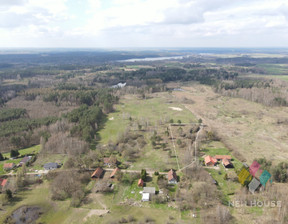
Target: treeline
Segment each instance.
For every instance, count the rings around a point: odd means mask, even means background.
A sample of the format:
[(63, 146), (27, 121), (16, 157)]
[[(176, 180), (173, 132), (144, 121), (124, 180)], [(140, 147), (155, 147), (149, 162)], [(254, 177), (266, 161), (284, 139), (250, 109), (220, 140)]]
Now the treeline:
[(105, 117), (100, 107), (96, 105), (94, 105), (90, 107), (86, 105), (83, 105), (78, 108), (74, 110), (66, 115), (69, 121), (69, 122), (78, 123), (71, 130), (71, 135), (74, 136), (81, 136), (82, 139), (88, 142), (92, 142), (93, 139), (95, 139), (98, 128), (104, 117)]
[(13, 120), (25, 117), (26, 115), (27, 117), (27, 113), (25, 109), (17, 108), (4, 108), (0, 110), (0, 122), (10, 121)]
[(14, 84), (12, 85), (0, 85), (0, 106), (4, 105), (4, 103), (13, 98), (20, 92), (27, 88), (27, 86), (26, 85), (18, 84)]
[(214, 86), (215, 91), (225, 96), (242, 98), (247, 100), (255, 102), (260, 103), (266, 106), (288, 106), (288, 94), (284, 87), (288, 87), (287, 83), (279, 81), (264, 80), (250, 79), (237, 79), (229, 82), (225, 81), (217, 82)]
[(219, 80), (232, 80), (238, 77), (238, 73), (228, 71), (222, 68), (218, 69), (214, 68), (209, 68), (197, 66), (189, 68), (189, 69), (178, 67), (173, 68), (160, 66), (155, 68), (142, 68), (138, 70), (134, 71), (111, 72), (104, 75), (98, 76), (94, 78), (94, 82), (106, 83), (113, 84), (111, 83), (125, 82), (129, 85), (138, 86), (145, 85), (150, 85), (169, 82), (174, 81), (198, 81), (203, 84), (213, 85)]
[(15, 134), (20, 133), (24, 131), (30, 131), (43, 125), (47, 126), (57, 121), (58, 118), (54, 117), (46, 117), (44, 118), (36, 119), (22, 118), (14, 120), (8, 121), (1, 123), (0, 128), (0, 137), (5, 137), (10, 136)]
[[(64, 102), (77, 103), (75, 104), (79, 105), (85, 104), (89, 106), (94, 105), (102, 106), (101, 107), (105, 113), (110, 113), (113, 108), (113, 104), (119, 101), (118, 97), (113, 95), (113, 89), (88, 89), (85, 87), (78, 87), (80, 88), (76, 90), (52, 91), (48, 94), (44, 94), (43, 99), (44, 102), (53, 102), (57, 104)], [(27, 96), (31, 95), (31, 93), (28, 93)], [(61, 88), (64, 89), (63, 85)], [(69, 88), (73, 86), (73, 85), (69, 87)]]

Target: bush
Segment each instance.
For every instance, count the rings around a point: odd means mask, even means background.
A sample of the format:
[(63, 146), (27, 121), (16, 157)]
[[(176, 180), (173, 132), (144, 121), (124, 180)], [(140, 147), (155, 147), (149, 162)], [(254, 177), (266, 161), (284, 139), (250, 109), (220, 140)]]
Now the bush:
[(3, 161), (5, 159), (0, 151), (0, 161)]
[(17, 150), (11, 150), (10, 155), (10, 157), (16, 157), (20, 155), (19, 151)]
[(287, 171), (288, 167), (288, 163), (284, 162), (279, 163), (272, 171), (272, 174), (275, 180), (279, 182), (284, 183), (288, 182), (288, 173)]

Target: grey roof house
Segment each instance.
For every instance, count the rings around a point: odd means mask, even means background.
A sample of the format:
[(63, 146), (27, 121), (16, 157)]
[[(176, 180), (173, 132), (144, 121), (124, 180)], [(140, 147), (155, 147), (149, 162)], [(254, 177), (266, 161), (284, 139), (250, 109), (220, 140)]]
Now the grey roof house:
[(59, 167), (58, 163), (45, 163), (47, 164), (43, 164), (45, 165), (43, 166), (45, 170), (50, 170), (57, 169)]

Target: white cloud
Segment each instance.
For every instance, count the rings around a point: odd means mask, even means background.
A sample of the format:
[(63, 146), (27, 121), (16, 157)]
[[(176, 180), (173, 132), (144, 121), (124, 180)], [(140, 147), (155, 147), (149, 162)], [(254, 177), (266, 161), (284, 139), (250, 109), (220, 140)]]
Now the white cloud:
[[(6, 1), (0, 0), (0, 44), (4, 41), (12, 46), (19, 42), (19, 46), (33, 42), (41, 45), (58, 46), (64, 45), (92, 47), (104, 46), (106, 47), (139, 46), (201, 46), (218, 46), (257, 45), (268, 46), (279, 45), (288, 46), (285, 40), (288, 35), (288, 4), (286, 0), (178, 0), (84, 0), (12, 0)], [(75, 2), (81, 4), (86, 10), (78, 9)]]

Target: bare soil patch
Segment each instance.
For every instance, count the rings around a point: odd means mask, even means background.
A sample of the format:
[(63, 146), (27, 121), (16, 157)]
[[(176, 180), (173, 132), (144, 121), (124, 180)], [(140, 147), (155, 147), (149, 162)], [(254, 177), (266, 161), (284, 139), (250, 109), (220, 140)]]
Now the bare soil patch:
[(287, 124), (284, 122), (278, 122), (288, 117), (288, 108), (284, 107), (274, 108), (276, 107), (266, 107), (260, 104), (237, 98), (224, 97), (214, 93), (210, 87), (199, 85), (195, 85), (188, 87), (181, 87), (187, 91), (183, 92), (173, 92), (173, 95), (176, 99), (185, 97), (192, 100), (196, 103), (192, 105), (184, 104), (185, 108), (189, 109), (198, 119), (200, 118), (219, 135), (227, 147), (239, 152), (249, 163), (256, 158), (264, 157), (278, 162), (279, 161), (288, 160), (288, 147), (287, 142), (288, 138), (287, 131)]

